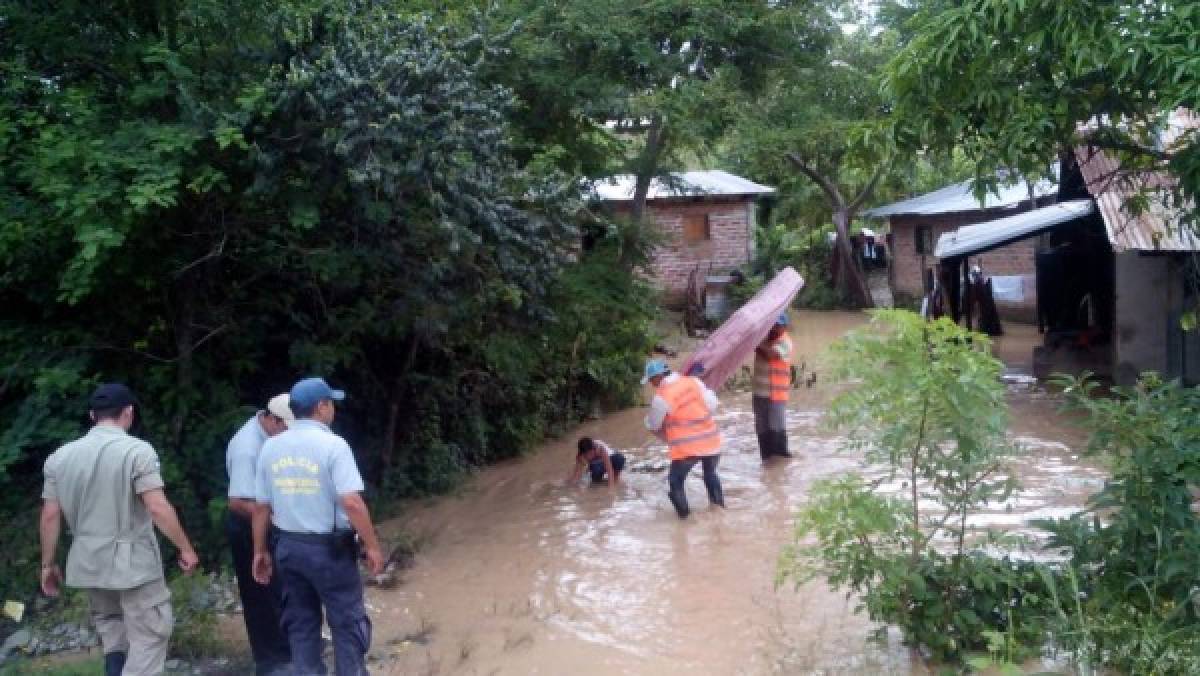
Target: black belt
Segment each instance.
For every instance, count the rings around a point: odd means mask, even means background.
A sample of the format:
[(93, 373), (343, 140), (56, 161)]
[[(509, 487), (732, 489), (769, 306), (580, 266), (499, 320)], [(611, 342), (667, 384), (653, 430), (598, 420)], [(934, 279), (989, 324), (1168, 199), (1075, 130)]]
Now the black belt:
[(328, 533), (316, 533), (294, 532), (283, 530), (276, 530), (280, 537), (294, 540), (302, 542), (317, 543), (328, 543), (353, 538), (354, 534), (354, 530), (341, 530)]

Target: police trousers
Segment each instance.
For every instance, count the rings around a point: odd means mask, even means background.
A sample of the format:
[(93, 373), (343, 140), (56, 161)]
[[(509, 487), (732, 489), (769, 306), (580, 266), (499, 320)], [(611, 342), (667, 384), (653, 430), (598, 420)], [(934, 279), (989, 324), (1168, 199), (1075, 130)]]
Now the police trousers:
[(164, 671), (169, 639), (172, 632), (174, 619), (170, 602), (170, 592), (162, 578), (128, 590), (87, 589), (91, 616), (105, 654), (126, 653), (122, 676), (156, 676)]
[(362, 584), (354, 551), (335, 545), (330, 536), (302, 536), (281, 532), (275, 547), (275, 568), (282, 585), (282, 625), (291, 647), (293, 671), (297, 676), (308, 676), (328, 673), (322, 658), (322, 607), (332, 635), (335, 657), (335, 673), (339, 676), (361, 676), (367, 674), (365, 657), (371, 642), (371, 623), (364, 606)]

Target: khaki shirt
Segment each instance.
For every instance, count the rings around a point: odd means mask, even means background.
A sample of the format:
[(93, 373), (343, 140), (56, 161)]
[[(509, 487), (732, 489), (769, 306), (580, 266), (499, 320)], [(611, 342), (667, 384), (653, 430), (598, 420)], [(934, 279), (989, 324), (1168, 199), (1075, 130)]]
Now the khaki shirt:
[(67, 560), (65, 584), (74, 587), (119, 590), (131, 589), (164, 577), (161, 556), (150, 515), (138, 495), (163, 486), (157, 455), (150, 445), (113, 425), (98, 424), (83, 437), (61, 447), (47, 458), (44, 467), (43, 499), (58, 501), (73, 537)]

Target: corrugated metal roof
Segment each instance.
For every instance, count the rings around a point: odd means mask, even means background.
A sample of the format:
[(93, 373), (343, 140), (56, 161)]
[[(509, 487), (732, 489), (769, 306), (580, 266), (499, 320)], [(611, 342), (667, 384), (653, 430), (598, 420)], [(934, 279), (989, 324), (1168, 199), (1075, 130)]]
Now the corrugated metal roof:
[[(1114, 251), (1173, 251), (1180, 252), (1200, 250), (1200, 241), (1187, 227), (1181, 227), (1181, 213), (1167, 206), (1168, 193), (1173, 187), (1173, 179), (1163, 172), (1135, 174), (1121, 170), (1117, 161), (1102, 151), (1086, 147), (1076, 147), (1075, 154), (1088, 191), (1095, 199), (1098, 206)], [(1135, 215), (1125, 207), (1127, 201), (1140, 193), (1149, 197), (1145, 210)]]
[[(866, 217), (877, 218), (904, 214), (927, 215), (1001, 208), (1012, 208), (1029, 199), (1029, 189), (1025, 182), (1009, 186), (998, 187), (998, 194), (988, 194), (982, 204), (974, 195), (972, 182), (968, 180), (916, 197), (871, 209), (863, 212)], [(1033, 195), (1038, 198), (1055, 195), (1058, 189), (1058, 183), (1042, 179), (1033, 185)]]
[[(721, 170), (706, 170), (673, 173), (675, 186), (659, 179), (652, 180), (647, 200), (669, 198), (677, 198), (715, 196), (758, 196), (771, 195), (777, 192), (774, 188), (756, 183)], [(635, 177), (629, 173), (595, 181), (590, 188), (596, 198), (607, 201), (627, 201), (632, 200), (635, 188)]]
[(940, 236), (935, 249), (935, 255), (940, 259), (978, 254), (1035, 234), (1060, 224), (1086, 216), (1094, 212), (1095, 208), (1092, 199), (1080, 199), (1055, 204), (987, 222), (963, 227)]

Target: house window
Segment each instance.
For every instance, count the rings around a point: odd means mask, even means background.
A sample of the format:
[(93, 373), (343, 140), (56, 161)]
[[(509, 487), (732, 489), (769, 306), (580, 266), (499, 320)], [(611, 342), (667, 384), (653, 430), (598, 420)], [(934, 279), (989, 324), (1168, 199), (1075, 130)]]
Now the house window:
[(711, 229), (709, 215), (705, 213), (700, 214), (685, 214), (683, 218), (683, 236), (685, 244), (696, 244), (711, 240)]
[(927, 225), (917, 225), (914, 230), (914, 238), (915, 250), (917, 254), (933, 254), (932, 233), (931, 226)]

